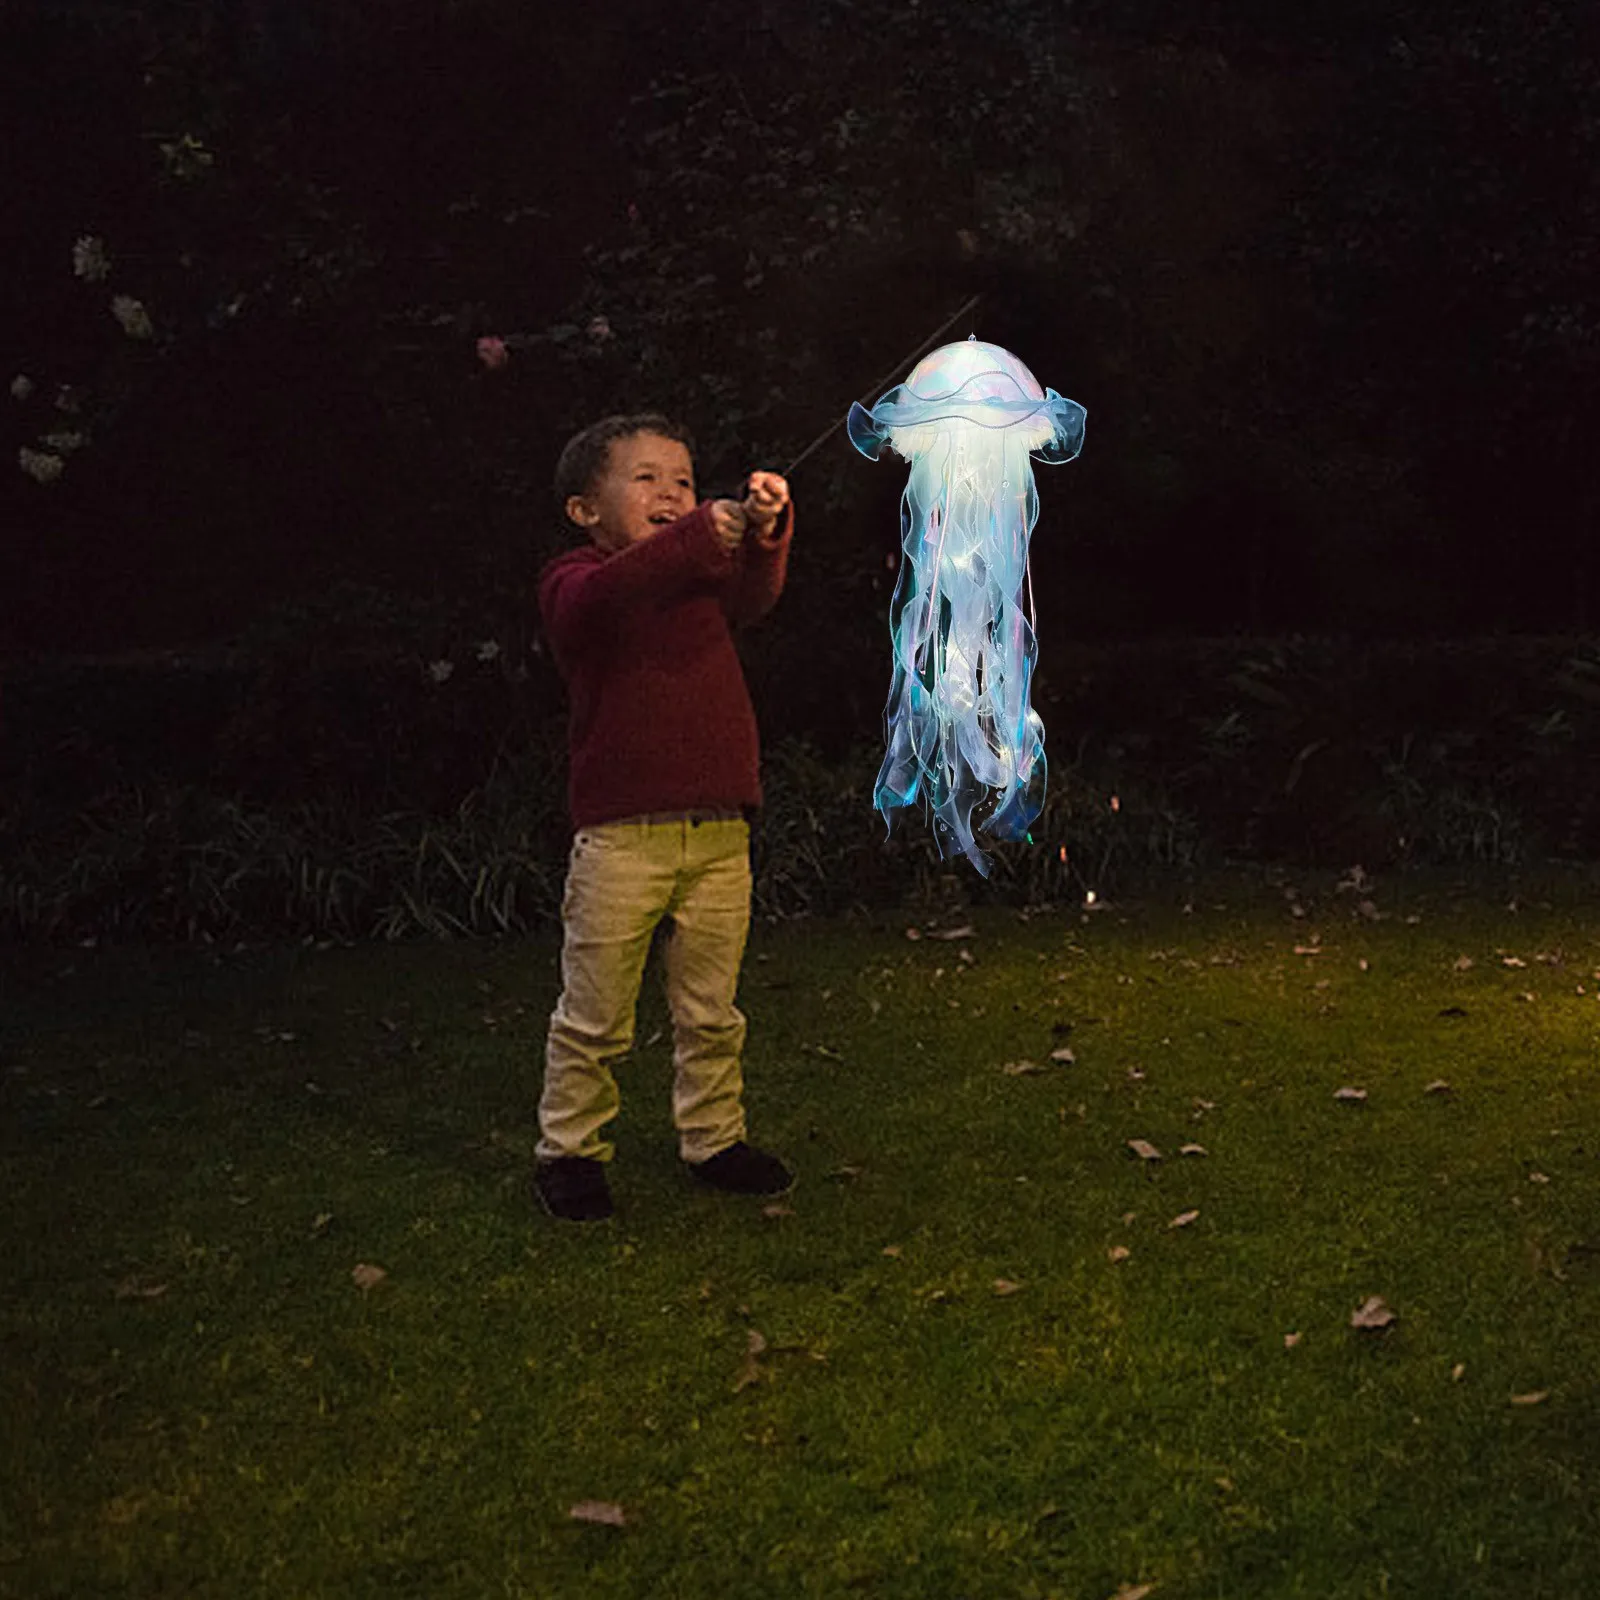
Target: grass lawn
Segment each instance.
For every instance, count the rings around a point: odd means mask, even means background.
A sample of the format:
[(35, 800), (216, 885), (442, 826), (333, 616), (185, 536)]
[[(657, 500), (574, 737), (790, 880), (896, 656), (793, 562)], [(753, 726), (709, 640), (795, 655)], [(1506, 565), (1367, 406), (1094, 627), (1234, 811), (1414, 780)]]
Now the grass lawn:
[[(1579, 1597), (1600, 1594), (1600, 941), (1586, 883), (1525, 888), (1414, 877), (1341, 891), (1330, 876), (1291, 890), (1237, 877), (1088, 912), (978, 913), (960, 938), (906, 937), (907, 918), (757, 928), (744, 978), (752, 1135), (793, 1160), (800, 1183), (780, 1208), (701, 1192), (679, 1171), (667, 1111), (670, 1060), (653, 976), (623, 1080), (614, 1222), (581, 1229), (539, 1214), (528, 1187), (543, 1029), (555, 986), (555, 942), (232, 952), (12, 952), (0, 992), (0, 1156), (5, 1202), (0, 1294), (0, 1596), (74, 1596), (1002, 1597)], [(1376, 1295), (1397, 1315), (1384, 1331), (1352, 1328), (1351, 1312)], [(622, 1526), (572, 1517), (588, 1501)]]

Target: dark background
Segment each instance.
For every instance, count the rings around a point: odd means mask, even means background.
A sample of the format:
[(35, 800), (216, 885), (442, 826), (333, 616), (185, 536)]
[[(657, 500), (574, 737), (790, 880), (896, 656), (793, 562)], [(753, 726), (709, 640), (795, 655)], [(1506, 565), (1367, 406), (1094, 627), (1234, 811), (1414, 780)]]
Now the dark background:
[[(753, 464), (783, 466), (971, 293), (985, 296), (969, 323), (1089, 409), (1083, 458), (1039, 473), (1043, 513), (1034, 541), (1043, 679), (1068, 641), (1303, 632), (1404, 636), (1585, 632), (1594, 620), (1599, 85), (1593, 8), (1547, 4), (1042, 3), (856, 0), (530, 5), (521, 0), (190, 0), (143, 4), (14, 2), (0, 11), (0, 160), (5, 192), (0, 352), (33, 393), (1, 402), (8, 450), (0, 482), (0, 639), (10, 660), (245, 640), (293, 615), (358, 637), (376, 609), (529, 649), (531, 577), (564, 538), (547, 485), (568, 433), (606, 410), (664, 406), (698, 432), (703, 489), (727, 486)], [(856, 458), (838, 433), (795, 474), (799, 532), (790, 592), (760, 651), (775, 678), (837, 679), (862, 727), (875, 719), (901, 469)], [(49, 486), (17, 469), (17, 453), (68, 430), (84, 439)], [(826, 682), (764, 711), (799, 727), (841, 704)], [(74, 276), (72, 245), (101, 237), (113, 268), (103, 283)], [(154, 337), (128, 338), (108, 309), (117, 293), (143, 302)], [(482, 335), (506, 338), (511, 358), (496, 371), (474, 354)]]
[[(784, 467), (831, 428), (793, 476), (798, 532), (783, 602), (741, 644), (763, 732), (766, 802), (753, 843), (756, 907), (771, 916), (985, 892), (1037, 904), (1230, 862), (1387, 867), (1600, 861), (1600, 658), (1594, 573), (1600, 7), (1506, 0), (1241, 0), (722, 0), (545, 5), (513, 0), (10, 0), (0, 11), (0, 939), (354, 937), (515, 932), (556, 916), (565, 848), (564, 692), (538, 636), (532, 586), (543, 561), (571, 541), (549, 489), (556, 454), (572, 431), (612, 410), (667, 409), (696, 430), (702, 491), (727, 493), (752, 466)], [(874, 809), (903, 464), (856, 456), (836, 424), (900, 378), (929, 336), (974, 294), (979, 306), (946, 335), (998, 341), (1089, 412), (1083, 457), (1038, 473), (1043, 512), (1032, 543), (1050, 790), (1032, 842), (997, 851), (990, 880), (945, 861), (915, 816), (887, 840)]]

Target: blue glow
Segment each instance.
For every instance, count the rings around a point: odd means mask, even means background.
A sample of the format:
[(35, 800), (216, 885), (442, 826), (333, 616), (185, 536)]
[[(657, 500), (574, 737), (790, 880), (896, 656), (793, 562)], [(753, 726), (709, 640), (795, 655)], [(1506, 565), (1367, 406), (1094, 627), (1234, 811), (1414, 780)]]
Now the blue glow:
[(921, 801), (931, 809), (941, 855), (952, 840), (984, 877), (989, 861), (974, 839), (974, 813), (992, 798), (976, 825), (999, 840), (1023, 839), (1043, 806), (1046, 782), (1043, 726), (1028, 698), (1037, 653), (1027, 547), (1039, 511), (1031, 463), (1071, 461), (1081, 451), (1086, 413), (1081, 405), (1041, 386), (1019, 359), (999, 346), (972, 339), (935, 349), (870, 409), (853, 404), (847, 423), (852, 444), (871, 460), (886, 446), (911, 464), (901, 512), (903, 558), (891, 608), (893, 678), (885, 713), (886, 749), (873, 801), (890, 825), (895, 811)]

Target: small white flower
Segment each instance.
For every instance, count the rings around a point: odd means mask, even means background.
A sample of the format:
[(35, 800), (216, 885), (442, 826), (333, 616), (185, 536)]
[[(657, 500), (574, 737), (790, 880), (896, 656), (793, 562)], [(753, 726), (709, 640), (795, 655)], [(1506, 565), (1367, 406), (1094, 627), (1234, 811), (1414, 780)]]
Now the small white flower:
[(83, 236), (74, 243), (72, 254), (74, 276), (89, 282), (101, 282), (110, 276), (111, 262), (102, 239), (96, 236)]
[(40, 441), (58, 455), (65, 457), (80, 448), (85, 442), (85, 437), (81, 432), (63, 430), (46, 433)]
[(13, 399), (19, 402), (26, 401), (34, 391), (34, 384), (26, 375), (18, 373), (12, 380), (9, 387), (9, 391)]
[(142, 302), (132, 296), (120, 295), (113, 298), (111, 305), (112, 313), (129, 337), (137, 339), (149, 339), (153, 337), (154, 329), (148, 313)]
[(441, 684), (447, 681), (452, 675), (454, 671), (454, 663), (446, 659), (432, 661), (428, 666), (428, 675), (435, 684)]
[(22, 471), (41, 485), (51, 485), (60, 478), (64, 469), (63, 458), (54, 454), (23, 447), (18, 452), (19, 465)]
[(498, 641), (491, 639), (478, 643), (476, 655), (479, 662), (485, 663), (492, 662), (498, 659), (501, 653), (501, 648)]

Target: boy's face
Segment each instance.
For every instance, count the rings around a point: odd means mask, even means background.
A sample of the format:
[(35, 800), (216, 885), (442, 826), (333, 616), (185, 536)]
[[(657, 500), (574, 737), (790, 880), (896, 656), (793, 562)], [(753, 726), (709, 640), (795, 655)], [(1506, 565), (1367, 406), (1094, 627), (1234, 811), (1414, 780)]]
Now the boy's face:
[(653, 433), (640, 433), (613, 440), (604, 467), (587, 493), (570, 497), (565, 505), (568, 517), (587, 531), (597, 546), (610, 553), (650, 538), (660, 528), (688, 513), (696, 504), (692, 460), (685, 444)]

